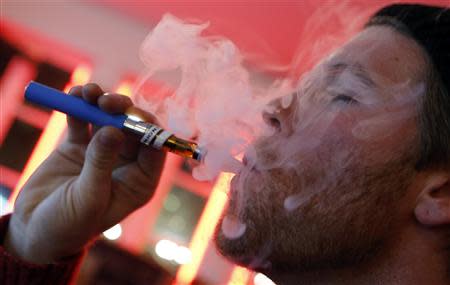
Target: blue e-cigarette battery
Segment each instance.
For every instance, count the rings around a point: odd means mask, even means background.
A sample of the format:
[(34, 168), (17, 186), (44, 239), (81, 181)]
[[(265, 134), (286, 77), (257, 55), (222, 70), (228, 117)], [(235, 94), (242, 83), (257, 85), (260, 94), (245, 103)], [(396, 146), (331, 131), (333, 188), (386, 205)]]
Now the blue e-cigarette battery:
[(129, 131), (137, 135), (141, 136), (141, 143), (159, 149), (163, 149), (169, 151), (200, 161), (203, 159), (205, 152), (194, 143), (178, 138), (171, 133), (155, 125), (143, 121), (139, 121), (137, 118), (123, 114), (117, 115), (110, 114), (102, 110), (97, 106), (89, 103), (78, 97), (69, 95), (58, 90), (39, 83), (31, 81), (25, 89), (25, 99), (36, 104), (59, 111), (68, 115), (101, 127), (104, 126), (110, 126)]

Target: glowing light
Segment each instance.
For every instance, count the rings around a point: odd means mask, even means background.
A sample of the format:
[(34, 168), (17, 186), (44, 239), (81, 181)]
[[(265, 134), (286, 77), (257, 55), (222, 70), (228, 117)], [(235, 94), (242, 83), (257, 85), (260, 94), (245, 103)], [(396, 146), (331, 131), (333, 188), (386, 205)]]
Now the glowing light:
[(88, 83), (92, 72), (91, 67), (87, 66), (89, 65), (82, 64), (75, 68), (71, 76), (70, 82), (67, 84), (63, 90), (66, 94), (73, 87), (78, 85), (82, 85)]
[(144, 120), (140, 117), (136, 115), (132, 114), (127, 114), (128, 117), (134, 121), (142, 121)]
[(157, 255), (161, 258), (169, 261), (173, 260), (177, 250), (178, 246), (176, 243), (168, 240), (159, 240), (155, 247), (155, 251)]
[(179, 208), (181, 205), (180, 199), (175, 195), (173, 194), (169, 194), (163, 205), (166, 210), (170, 212), (176, 212)]
[(254, 285), (276, 285), (273, 281), (263, 274), (261, 273), (257, 273), (254, 277)]
[(175, 242), (168, 240), (159, 240), (155, 247), (155, 253), (161, 258), (169, 261), (173, 261), (179, 264), (186, 264), (191, 262), (192, 256), (191, 252), (187, 247), (177, 245)]
[(227, 193), (229, 188), (229, 184), (233, 174), (227, 173), (222, 173), (219, 177), (212, 191), (196, 228), (190, 245), (190, 249), (192, 253), (192, 261), (188, 264), (182, 265), (177, 273), (175, 284), (188, 284), (192, 283), (201, 263), (207, 247), (212, 236), (216, 225), (226, 204), (227, 198)]
[(122, 232), (122, 228), (120, 224), (118, 224), (103, 232), (104, 237), (110, 240), (116, 240), (121, 236)]
[(131, 81), (127, 80), (125, 80), (120, 83), (115, 92), (119, 94), (125, 95), (129, 97), (131, 97), (132, 96), (133, 84)]
[(91, 70), (89, 66), (85, 65), (81, 65), (77, 67), (72, 74), (71, 79), (72, 82), (77, 83), (86, 83), (89, 81), (91, 73)]
[(5, 196), (0, 195), (0, 215), (3, 215), (7, 213), (5, 211), (7, 207), (7, 198), (3, 197)]
[(174, 258), (174, 261), (179, 264), (186, 264), (190, 263), (192, 259), (192, 255), (191, 251), (187, 248), (183, 246), (178, 246), (176, 254)]
[[(11, 213), (14, 205), (14, 203), (20, 190), (31, 175), (44, 160), (46, 159), (56, 146), (65, 130), (66, 126), (66, 118), (65, 114), (55, 111), (53, 111), (47, 124), (45, 129), (42, 133), (22, 173), (18, 182), (9, 198), (6, 211)], [(83, 63), (73, 71), (79, 75), (72, 76), (71, 80), (64, 89), (67, 92), (72, 86), (84, 84), (88, 82), (92, 70), (85, 65)]]
[(231, 274), (230, 281), (229, 279), (228, 285), (245, 285), (247, 284), (250, 277), (250, 271), (249, 271), (245, 268), (238, 266), (236, 266)]

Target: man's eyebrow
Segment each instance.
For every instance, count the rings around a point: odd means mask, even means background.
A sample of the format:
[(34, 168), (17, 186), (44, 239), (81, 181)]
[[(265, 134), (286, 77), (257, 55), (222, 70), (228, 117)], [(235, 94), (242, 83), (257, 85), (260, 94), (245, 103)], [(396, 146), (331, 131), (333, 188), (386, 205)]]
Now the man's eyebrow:
[(353, 74), (361, 80), (363, 84), (367, 86), (368, 87), (373, 88), (377, 86), (375, 82), (371, 77), (367, 71), (361, 64), (357, 63), (352, 63), (350, 64), (342, 62), (337, 62), (339, 63), (334, 63), (327, 65), (327, 68), (329, 72), (329, 77), (327, 76), (331, 81), (335, 80), (338, 74), (342, 73), (344, 70), (349, 69), (352, 74)]

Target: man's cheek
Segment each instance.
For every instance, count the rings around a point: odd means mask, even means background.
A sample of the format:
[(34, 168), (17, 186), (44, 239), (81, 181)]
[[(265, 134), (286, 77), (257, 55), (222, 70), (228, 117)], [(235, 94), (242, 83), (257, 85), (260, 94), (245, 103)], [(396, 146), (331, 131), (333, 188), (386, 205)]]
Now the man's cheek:
[(410, 147), (415, 141), (417, 132), (416, 119), (413, 112), (409, 109), (405, 110), (397, 110), (394, 112), (379, 112), (375, 111), (366, 113), (360, 113), (350, 115), (343, 113), (336, 117), (329, 131), (327, 138), (331, 143), (341, 145), (340, 149), (358, 150), (359, 149), (376, 153), (380, 151), (385, 153), (403, 151), (405, 147)]
[(412, 127), (410, 123), (414, 120), (414, 117), (409, 110), (402, 111), (387, 113), (383, 113), (359, 120), (352, 128), (352, 134), (357, 140), (378, 142), (392, 138), (397, 138), (401, 135), (407, 135), (406, 131)]

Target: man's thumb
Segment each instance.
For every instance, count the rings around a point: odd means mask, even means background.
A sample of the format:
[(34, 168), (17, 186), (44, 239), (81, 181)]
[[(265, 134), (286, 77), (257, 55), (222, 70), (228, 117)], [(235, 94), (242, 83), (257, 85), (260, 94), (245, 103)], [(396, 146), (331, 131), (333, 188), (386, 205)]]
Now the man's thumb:
[(124, 139), (123, 133), (118, 129), (111, 127), (103, 127), (94, 135), (87, 148), (84, 165), (80, 175), (80, 186), (90, 188), (86, 191), (95, 191), (95, 188), (99, 189), (110, 186), (112, 171), (117, 160), (120, 148)]

